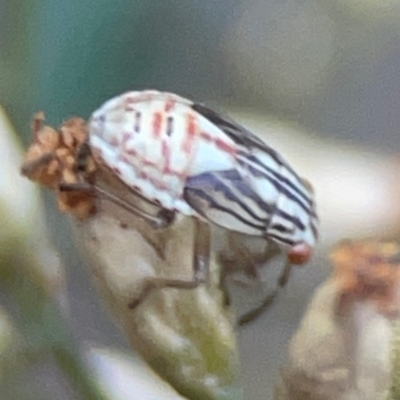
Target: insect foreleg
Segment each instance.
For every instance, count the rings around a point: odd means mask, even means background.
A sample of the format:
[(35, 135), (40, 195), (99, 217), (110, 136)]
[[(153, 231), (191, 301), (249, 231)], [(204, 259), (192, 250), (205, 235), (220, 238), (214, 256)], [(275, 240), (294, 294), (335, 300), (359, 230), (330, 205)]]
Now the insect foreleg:
[(78, 182), (74, 183), (60, 183), (58, 187), (61, 193), (62, 192), (82, 191), (85, 192), (94, 192), (95, 190), (94, 186), (92, 184), (84, 182)]
[(171, 224), (174, 216), (172, 212), (162, 209), (155, 215), (152, 215), (144, 211), (132, 204), (127, 202), (98, 186), (85, 182), (79, 182), (75, 183), (60, 183), (59, 190), (64, 192), (69, 191), (79, 191), (94, 192), (99, 195), (124, 209), (129, 212), (147, 221), (154, 229), (163, 228)]
[(139, 306), (151, 292), (155, 289), (173, 288), (190, 290), (196, 288), (200, 285), (207, 282), (208, 278), (209, 270), (210, 244), (211, 241), (210, 230), (208, 223), (195, 220), (196, 227), (194, 234), (193, 265), (194, 274), (191, 280), (174, 279), (158, 277), (152, 277), (144, 279), (143, 281), (141, 290), (138, 296), (132, 301), (128, 305), (131, 310)]

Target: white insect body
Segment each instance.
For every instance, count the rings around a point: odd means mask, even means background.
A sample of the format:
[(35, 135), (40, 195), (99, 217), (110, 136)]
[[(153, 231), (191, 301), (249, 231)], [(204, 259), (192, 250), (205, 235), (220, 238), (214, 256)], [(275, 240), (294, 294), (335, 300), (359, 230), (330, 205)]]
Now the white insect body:
[(299, 254), (302, 262), (309, 257), (317, 237), (317, 221), (312, 190), (283, 159), (278, 153), (237, 123), (218, 114), (204, 106), (170, 93), (150, 91), (129, 92), (108, 101), (98, 110), (93, 113), (90, 123), (89, 144), (96, 159), (107, 166), (127, 185), (149, 200), (157, 203), (164, 209), (207, 220), (230, 230), (252, 235), (264, 237), (288, 248), (288, 252), (293, 254), (293, 261)]
[(199, 215), (182, 197), (187, 178), (209, 171), (220, 171), (232, 169), (234, 160), (232, 156), (235, 150), (235, 143), (211, 123), (191, 109), (188, 101), (175, 95), (147, 91), (145, 92), (131, 92), (109, 101), (93, 114), (90, 124), (90, 146), (99, 151), (103, 160), (125, 183), (141, 192), (146, 198), (157, 201), (166, 209), (178, 211), (186, 215)]

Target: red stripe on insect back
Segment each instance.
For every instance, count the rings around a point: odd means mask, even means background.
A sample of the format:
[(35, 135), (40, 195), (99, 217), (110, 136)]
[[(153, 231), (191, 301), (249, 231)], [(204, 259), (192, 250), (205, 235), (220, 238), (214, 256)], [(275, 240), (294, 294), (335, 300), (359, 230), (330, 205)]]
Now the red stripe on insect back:
[(211, 135), (212, 134), (210, 134), (207, 132), (201, 132), (200, 134), (201, 138), (207, 141), (212, 141), (213, 139)]
[(162, 155), (164, 159), (164, 162), (163, 173), (167, 174), (172, 172), (171, 165), (171, 151), (170, 147), (166, 141), (162, 141)]
[(109, 140), (109, 144), (112, 146), (116, 146), (115, 147), (119, 146), (119, 141), (117, 137), (115, 136), (114, 136)]
[(137, 94), (133, 96), (129, 96), (125, 98), (125, 103), (128, 104), (132, 104), (141, 102), (150, 101), (155, 93), (151, 92), (145, 92), (143, 93), (137, 93)]
[(235, 146), (223, 140), (218, 138), (214, 138), (210, 133), (202, 131), (199, 136), (206, 141), (213, 143), (217, 147), (225, 152), (229, 153), (230, 154), (235, 154), (237, 150)]
[(152, 125), (153, 130), (153, 134), (156, 138), (160, 137), (161, 133), (162, 121), (162, 113), (160, 112), (155, 112), (153, 115), (153, 127)]
[(127, 142), (132, 136), (130, 132), (124, 132), (122, 136), (122, 137), (121, 143), (124, 147)]
[[(149, 159), (140, 154), (135, 148), (126, 148), (126, 141), (123, 141), (123, 145), (120, 151), (119, 156), (119, 160), (124, 162), (135, 168), (137, 167), (132, 163), (131, 157), (133, 157), (144, 167), (150, 167), (161, 171), (161, 165), (156, 162)], [(165, 161), (163, 167), (162, 172), (166, 174), (175, 175), (181, 178), (182, 174), (180, 172), (174, 171), (171, 167), (171, 150), (166, 141), (162, 141), (162, 155)]]
[(177, 101), (172, 98), (168, 98), (165, 104), (165, 112), (169, 112), (172, 111), (176, 103), (176, 102)]
[(236, 152), (236, 147), (222, 140), (217, 138), (216, 140), (215, 138), (215, 145), (222, 150), (226, 152), (231, 154), (235, 154)]
[[(135, 170), (139, 178), (147, 181), (153, 185), (157, 190), (170, 192), (170, 188), (166, 182), (162, 180), (159, 180), (152, 176), (151, 175), (150, 171), (144, 171), (143, 168), (146, 167), (154, 168), (155, 170), (159, 170), (160, 166), (154, 162), (150, 160), (144, 158), (137, 154), (135, 158), (139, 161), (140, 166), (131, 162), (124, 154), (120, 154), (118, 158), (120, 162), (122, 162), (129, 165), (129, 167)], [(170, 168), (162, 173), (176, 176), (183, 181), (187, 178), (187, 174), (181, 173)], [(117, 167), (113, 167), (112, 171), (117, 175), (124, 181), (124, 174), (121, 169)], [(135, 189), (141, 191), (140, 187), (136, 185)]]
[(124, 132), (122, 136), (121, 145), (121, 146), (120, 150), (122, 154), (134, 155), (136, 154), (136, 150), (131, 148), (128, 148), (127, 145), (128, 141), (130, 140), (132, 136), (131, 133), (127, 132)]
[(144, 180), (151, 182), (156, 189), (163, 191), (169, 191), (169, 187), (168, 186), (165, 182), (159, 181), (158, 180), (153, 178), (143, 171), (140, 171), (139, 173), (139, 177)]
[(119, 176), (122, 176), (122, 174), (121, 170), (117, 167), (113, 167), (112, 170), (113, 172)]
[(188, 174), (184, 173), (172, 168), (171, 158), (172, 156), (171, 149), (167, 142), (163, 142), (162, 147), (162, 154), (165, 161), (162, 173), (166, 175), (170, 175), (178, 177), (182, 181), (186, 180)]
[(135, 150), (137, 149), (132, 148), (128, 148), (124, 150), (126, 154), (133, 156), (135, 156), (139, 153)]
[(183, 144), (183, 151), (187, 153), (191, 153), (193, 148), (194, 143), (198, 132), (198, 123), (197, 119), (192, 113), (188, 113), (187, 116), (187, 126), (186, 135)]
[(158, 164), (155, 162), (145, 158), (140, 158), (138, 157), (140, 160), (143, 166), (150, 167), (157, 169), (158, 169)]

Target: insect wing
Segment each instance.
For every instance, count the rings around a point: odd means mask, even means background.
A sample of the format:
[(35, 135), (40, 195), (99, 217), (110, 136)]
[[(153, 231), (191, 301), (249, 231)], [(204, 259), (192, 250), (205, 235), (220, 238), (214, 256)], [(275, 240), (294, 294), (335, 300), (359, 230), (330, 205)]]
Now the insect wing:
[(184, 192), (184, 198), (198, 213), (212, 222), (227, 229), (250, 235), (260, 236), (264, 236), (265, 230), (271, 210), (271, 208), (260, 199), (254, 191), (253, 192), (236, 170), (208, 172), (191, 177), (187, 180)]
[(195, 104), (191, 107), (208, 119), (219, 128), (238, 145), (236, 157), (237, 162), (236, 169), (242, 180), (242, 184), (259, 199), (253, 211), (264, 211), (264, 235), (283, 244), (291, 245), (295, 243), (304, 241), (314, 246), (317, 234), (317, 217), (315, 212), (313, 194), (309, 187), (304, 184), (304, 180), (295, 172), (279, 153), (270, 147), (249, 131), (232, 120), (200, 104)]
[(241, 145), (248, 147), (257, 147), (262, 149), (265, 151), (272, 151), (276, 153), (273, 149), (266, 145), (264, 142), (251, 132), (240, 125), (228, 117), (220, 114), (201, 104), (195, 103), (192, 106), (192, 110), (193, 109), (218, 127), (235, 142)]

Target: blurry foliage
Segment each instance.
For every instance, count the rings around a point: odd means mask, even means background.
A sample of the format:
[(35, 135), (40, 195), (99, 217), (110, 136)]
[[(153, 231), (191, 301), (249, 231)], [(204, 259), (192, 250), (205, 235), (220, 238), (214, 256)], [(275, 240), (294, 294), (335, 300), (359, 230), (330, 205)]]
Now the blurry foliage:
[[(72, 0), (68, 2), (45, 0), (39, 2), (2, 0), (0, 12), (0, 89), (2, 100), (19, 131), (26, 136), (29, 117), (40, 108), (45, 110), (51, 124), (58, 125), (63, 119), (77, 113), (85, 118), (106, 99), (127, 90), (150, 88), (169, 90), (194, 99), (223, 102), (273, 112), (280, 116), (295, 119), (310, 128), (328, 132), (345, 139), (368, 140), (386, 149), (398, 142), (394, 135), (394, 125), (400, 126), (400, 120), (395, 111), (400, 105), (399, 87), (394, 78), (400, 61), (399, 34), (400, 5), (397, 0), (376, 1), (294, 0), (283, 2), (257, 0), (201, 1), (122, 0), (118, 2), (100, 0), (96, 2)], [(376, 140), (376, 129), (384, 140)]]
[[(27, 123), (32, 113), (41, 108), (45, 109), (50, 122), (57, 124), (66, 117), (76, 113), (87, 118), (105, 99), (124, 91), (153, 87), (170, 90), (197, 97), (206, 96), (210, 88), (220, 80), (221, 68), (214, 68), (207, 61), (218, 59), (219, 50), (215, 34), (220, 34), (224, 24), (219, 25), (220, 19), (225, 16), (225, 9), (214, 3), (211, 13), (199, 2), (125, 0), (118, 2), (103, 0), (95, 2), (74, 0), (67, 2), (45, 0), (40, 2), (3, 0), (2, 24), (1, 33), (8, 32), (2, 38), (2, 46), (10, 53), (1, 52), (0, 61), (4, 66), (0, 86), (3, 102), (13, 118), (20, 132), (27, 133)], [(210, 13), (214, 18), (208, 20)]]

